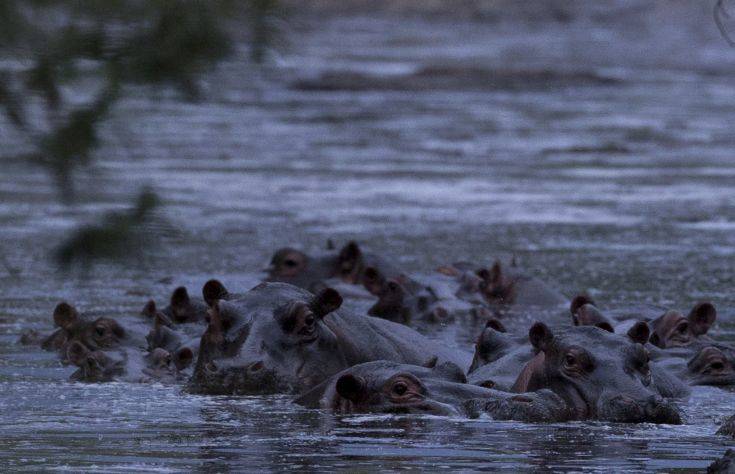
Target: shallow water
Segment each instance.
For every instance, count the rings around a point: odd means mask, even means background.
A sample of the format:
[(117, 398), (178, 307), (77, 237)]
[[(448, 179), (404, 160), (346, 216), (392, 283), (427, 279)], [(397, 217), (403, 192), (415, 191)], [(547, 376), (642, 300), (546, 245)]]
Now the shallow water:
[[(733, 442), (713, 435), (721, 418), (735, 411), (732, 392), (698, 388), (685, 406), (686, 424), (677, 427), (588, 423), (541, 425), (443, 418), (361, 416), (338, 418), (293, 406), (287, 397), (201, 397), (181, 393), (178, 387), (124, 384), (86, 385), (65, 382), (72, 369), (61, 367), (53, 356), (15, 344), (23, 328), (49, 329), (51, 310), (63, 298), (85, 311), (131, 318), (150, 296), (162, 301), (180, 283), (197, 289), (213, 275), (235, 290), (252, 287), (273, 248), (297, 242), (307, 249), (321, 248), (328, 237), (340, 243), (352, 238), (394, 256), (409, 269), (426, 271), (448, 261), (474, 259), (487, 262), (500, 253), (514, 252), (525, 266), (569, 296), (585, 289), (604, 307), (648, 302), (685, 310), (701, 299), (711, 299), (720, 310), (714, 337), (735, 343), (735, 128), (735, 53), (718, 37), (705, 2), (654, 2), (641, 9), (582, 8), (570, 23), (530, 22), (511, 14), (474, 21), (461, 16), (367, 13), (294, 17), (291, 36), (297, 39), (272, 67), (257, 73), (247, 66), (245, 49), (206, 80), (211, 101), (187, 104), (164, 92), (151, 99), (139, 90), (116, 111), (96, 168), (81, 178), (80, 205), (60, 206), (44, 171), (9, 161), (0, 176), (1, 254), (18, 275), (0, 269), (0, 465), (14, 468), (107, 471), (253, 470), (458, 469), (559, 470), (666, 470), (703, 468)], [(59, 274), (48, 264), (48, 253), (68, 229), (126, 201), (141, 183), (149, 183), (166, 201), (165, 215), (178, 231), (165, 236), (153, 256), (133, 259), (126, 267), (98, 266), (85, 277)], [(448, 329), (435, 335), (469, 351), (474, 333), (470, 328)], [(23, 146), (3, 123), (0, 136), (8, 148)], [(442, 69), (441, 78), (416, 79), (427, 67)], [(552, 74), (553, 82), (538, 82), (538, 73)]]

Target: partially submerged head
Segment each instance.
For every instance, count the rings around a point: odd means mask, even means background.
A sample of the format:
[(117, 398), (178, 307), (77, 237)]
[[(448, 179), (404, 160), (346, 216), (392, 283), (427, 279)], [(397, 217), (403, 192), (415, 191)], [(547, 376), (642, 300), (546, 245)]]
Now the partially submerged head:
[(614, 332), (612, 321), (602, 314), (591, 299), (585, 295), (579, 295), (572, 300), (570, 307), (570, 311), (572, 318), (573, 326), (595, 326), (609, 332)]
[(525, 367), (513, 389), (520, 391), (532, 391), (544, 388), (550, 389), (564, 399), (579, 419), (596, 419), (615, 422), (630, 422), (681, 423), (679, 414), (674, 406), (662, 400), (651, 388), (651, 376), (648, 353), (641, 344), (631, 342), (628, 338), (615, 335), (595, 327), (584, 326), (554, 333), (544, 323), (534, 323), (529, 332), (529, 340), (539, 354)]
[(668, 311), (658, 318), (651, 322), (652, 332), (650, 339), (651, 343), (661, 348), (680, 347), (688, 346), (698, 339), (705, 335), (716, 320), (716, 309), (711, 303), (703, 302), (695, 305), (686, 317), (677, 311)]
[(342, 300), (338, 292), (328, 288), (316, 295), (282, 283), (259, 284), (235, 304), (224, 301), (216, 302), (211, 308), (209, 325), (202, 338), (191, 389), (198, 392), (231, 394), (297, 392), (314, 385), (345, 367), (346, 363), (338, 348), (337, 337), (324, 321), (325, 317), (340, 307)]

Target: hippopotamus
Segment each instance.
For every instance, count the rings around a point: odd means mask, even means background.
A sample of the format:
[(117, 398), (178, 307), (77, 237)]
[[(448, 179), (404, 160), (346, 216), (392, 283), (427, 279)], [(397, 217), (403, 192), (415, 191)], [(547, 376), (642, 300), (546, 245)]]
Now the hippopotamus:
[(540, 391), (536, 393), (522, 395), (502, 392), (468, 384), (462, 369), (449, 362), (438, 364), (433, 359), (425, 367), (381, 360), (356, 365), (340, 372), (296, 399), (295, 403), (310, 408), (328, 409), (337, 414), (370, 413), (415, 414), (428, 414), (444, 416), (464, 416), (475, 417), (484, 412), (496, 419), (540, 422), (545, 421), (563, 421), (568, 415), (562, 399), (550, 391)]
[(373, 294), (377, 294), (379, 287), (385, 279), (393, 278), (401, 282), (409, 291), (413, 291), (416, 286), (405, 272), (392, 263), (387, 259), (370, 252), (364, 252), (356, 242), (350, 241), (338, 251), (332, 249), (313, 255), (309, 255), (297, 249), (290, 247), (281, 248), (274, 253), (269, 266), (266, 270), (268, 274), (264, 281), (273, 282), (285, 282), (313, 292), (323, 289), (329, 280), (334, 280), (353, 285), (364, 285), (367, 290)]
[[(442, 273), (457, 276), (460, 285), (456, 296), (472, 301), (479, 295), (483, 301), (492, 306), (524, 308), (541, 308), (554, 309), (559, 308), (567, 304), (567, 299), (560, 293), (538, 278), (529, 275), (520, 268), (514, 258), (508, 263), (504, 263), (500, 260), (496, 260), (490, 268), (479, 267), (467, 262), (459, 262), (440, 269)], [(474, 277), (467, 272), (474, 272)]]
[(731, 449), (727, 449), (722, 458), (716, 460), (711, 463), (707, 468), (707, 474), (730, 474), (735, 473), (735, 450)]
[(117, 348), (127, 344), (131, 345), (142, 346), (142, 337), (134, 331), (126, 330), (117, 320), (107, 317), (90, 318), (81, 316), (74, 306), (62, 301), (55, 308), (53, 314), (54, 325), (58, 328), (50, 335), (43, 339), (41, 346), (44, 350), (57, 351), (60, 355), (63, 362), (67, 362), (67, 351), (70, 344), (77, 341), (90, 350), (101, 350)]
[(705, 335), (716, 320), (716, 309), (711, 303), (707, 302), (696, 303), (686, 318), (679, 311), (671, 310), (650, 322), (652, 329), (650, 343), (660, 348), (681, 347), (690, 345), (698, 341), (710, 341)]
[(735, 439), (735, 415), (732, 415), (723, 421), (720, 427), (715, 434), (720, 435), (727, 436), (731, 438)]
[[(687, 391), (678, 385), (676, 379), (661, 368), (649, 365), (648, 354), (641, 343), (596, 327), (586, 326), (559, 328), (553, 332), (546, 324), (538, 322), (529, 329), (528, 344), (519, 344), (517, 340), (490, 327), (486, 328), (480, 337), (474, 361), (468, 376), (470, 382), (489, 387), (493, 386), (519, 393), (530, 392), (540, 389), (550, 389), (562, 398), (573, 413), (573, 419), (594, 419), (619, 422), (641, 422), (680, 423), (680, 417), (675, 407), (663, 400), (662, 396), (686, 395)], [(481, 365), (483, 361), (491, 361), (485, 365)]]
[(712, 343), (686, 347), (678, 347), (662, 350), (650, 350), (652, 358), (659, 365), (665, 367), (668, 371), (675, 374), (683, 381), (692, 386), (701, 385), (727, 387), (735, 385), (735, 351), (727, 346)]
[(400, 281), (393, 279), (382, 281), (380, 288), (377, 292), (378, 300), (368, 311), (369, 315), (404, 324), (412, 322), (422, 322), (446, 324), (465, 316), (470, 315), (475, 320), (480, 319), (484, 320), (492, 317), (491, 311), (482, 304), (473, 304), (452, 296), (441, 298), (434, 287), (426, 286), (421, 291), (409, 292)]
[(316, 295), (289, 284), (276, 282), (261, 284), (235, 299), (215, 302), (211, 308), (209, 326), (202, 337), (190, 390), (195, 392), (219, 394), (302, 393), (338, 372), (355, 364), (383, 359), (403, 363), (420, 365), (436, 356), (440, 362), (451, 362), (464, 367), (469, 361), (469, 355), (429, 340), (411, 328), (385, 320), (339, 309), (343, 300), (336, 290), (327, 287)]
[(176, 366), (170, 353), (163, 349), (159, 348), (145, 354), (139, 350), (127, 347), (123, 348), (106, 350), (90, 350), (82, 344), (75, 341), (68, 347), (68, 358), (71, 364), (76, 366), (77, 370), (70, 376), (70, 380), (78, 382), (97, 383), (117, 381), (140, 383), (154, 382), (171, 383), (182, 381), (186, 378)]
[(175, 289), (171, 294), (169, 305), (159, 311), (157, 308), (154, 300), (148, 300), (140, 314), (153, 320), (160, 312), (174, 323), (178, 324), (185, 323), (204, 323), (208, 308), (206, 301), (202, 298), (196, 297), (190, 297), (186, 288), (182, 286)]
[(604, 315), (597, 307), (592, 299), (585, 295), (577, 295), (572, 301), (570, 305), (570, 312), (572, 316), (572, 321), (574, 326), (595, 326), (600, 328), (609, 332), (615, 332), (613, 321)]

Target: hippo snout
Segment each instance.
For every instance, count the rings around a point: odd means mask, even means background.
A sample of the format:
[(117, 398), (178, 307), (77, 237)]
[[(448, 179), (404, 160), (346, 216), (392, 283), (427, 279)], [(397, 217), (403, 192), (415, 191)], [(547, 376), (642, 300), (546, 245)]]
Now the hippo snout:
[(643, 422), (663, 424), (681, 424), (681, 418), (677, 408), (673, 405), (656, 396), (651, 396), (644, 400), (637, 400), (626, 395), (617, 395), (602, 403), (598, 410), (600, 419), (607, 421), (625, 423), (636, 423)]

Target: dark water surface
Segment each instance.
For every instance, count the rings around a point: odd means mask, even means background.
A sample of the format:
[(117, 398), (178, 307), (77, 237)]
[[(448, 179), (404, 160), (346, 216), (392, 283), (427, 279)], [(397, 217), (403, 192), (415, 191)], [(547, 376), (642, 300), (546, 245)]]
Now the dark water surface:
[[(720, 311), (715, 338), (735, 342), (735, 54), (716, 33), (707, 2), (596, 2), (566, 18), (528, 21), (513, 12), (472, 21), (452, 11), (440, 16), (374, 12), (293, 17), (292, 46), (270, 67), (257, 73), (245, 63), (246, 48), (207, 79), (208, 102), (186, 103), (165, 92), (152, 99), (141, 90), (115, 110), (97, 166), (80, 180), (81, 204), (61, 206), (44, 171), (7, 161), (0, 177), (0, 253), (18, 276), (0, 266), (0, 467), (31, 470), (56, 469), (104, 471), (256, 470), (463, 469), (644, 471), (703, 468), (733, 442), (713, 435), (721, 418), (735, 411), (734, 393), (712, 388), (697, 389), (685, 407), (686, 423), (681, 426), (575, 423), (544, 425), (426, 417), (361, 416), (339, 418), (293, 406), (287, 397), (201, 397), (181, 393), (180, 387), (124, 384), (84, 385), (65, 382), (72, 370), (60, 366), (54, 355), (15, 344), (23, 328), (50, 329), (52, 307), (65, 298), (83, 311), (132, 318), (150, 296), (161, 302), (180, 283), (197, 289), (213, 275), (235, 290), (252, 287), (273, 249), (294, 242), (315, 250), (329, 237), (340, 243), (352, 237), (396, 257), (406, 268), (425, 271), (458, 258), (488, 261), (501, 252), (515, 252), (526, 267), (569, 296), (585, 289), (605, 308), (648, 302), (687, 310), (698, 300), (711, 299)], [(57, 274), (49, 264), (48, 253), (68, 229), (122, 203), (145, 182), (166, 199), (166, 216), (178, 231), (167, 234), (153, 257), (132, 259), (126, 267), (98, 266), (85, 276)], [(470, 352), (473, 329), (449, 329), (436, 335)], [(0, 137), (9, 150), (24, 146), (3, 122)]]

